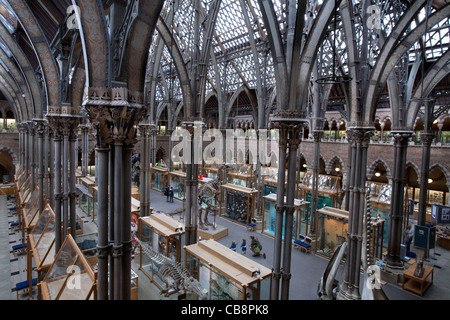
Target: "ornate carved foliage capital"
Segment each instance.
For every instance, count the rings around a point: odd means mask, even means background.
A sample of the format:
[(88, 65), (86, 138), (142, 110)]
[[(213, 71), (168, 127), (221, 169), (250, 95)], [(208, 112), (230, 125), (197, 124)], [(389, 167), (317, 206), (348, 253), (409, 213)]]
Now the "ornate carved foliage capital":
[(137, 142), (135, 126), (139, 123), (146, 114), (147, 110), (143, 108), (143, 94), (139, 92), (129, 91), (125, 88), (86, 88), (83, 104), (83, 111), (88, 115), (94, 129), (97, 140), (97, 146), (110, 144), (114, 141), (128, 145), (133, 145)]
[(412, 132), (396, 131), (392, 131), (391, 134), (390, 134), (393, 139), (395, 147), (396, 146), (406, 146), (408, 143), (410, 138), (414, 136), (414, 133)]
[(420, 134), (420, 138), (422, 142), (423, 146), (430, 146), (434, 138), (435, 138), (435, 134), (431, 132), (421, 132)]
[(347, 138), (349, 142), (354, 143), (363, 147), (366, 148), (368, 147), (370, 140), (370, 138), (374, 135), (375, 131), (374, 129), (370, 128), (349, 128), (347, 131)]

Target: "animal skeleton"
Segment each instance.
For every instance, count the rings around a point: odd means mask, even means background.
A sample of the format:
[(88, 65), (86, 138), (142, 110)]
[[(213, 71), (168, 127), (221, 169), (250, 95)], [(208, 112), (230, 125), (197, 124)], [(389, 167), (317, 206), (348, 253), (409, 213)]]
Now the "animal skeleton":
[[(373, 265), (373, 253), (371, 250), (371, 244), (373, 224), (371, 217), (371, 210), (372, 208), (370, 196), (370, 186), (366, 195), (366, 212), (364, 217), (365, 227), (363, 237), (363, 246), (362, 250), (364, 274), (364, 283), (362, 287), (362, 293), (361, 298), (364, 300), (386, 300), (388, 299), (381, 287), (375, 286), (374, 279), (376, 282), (373, 272), (374, 269), (368, 267)], [(317, 294), (319, 299), (328, 300), (336, 299), (337, 293), (340, 289), (338, 282), (335, 278), (337, 271), (342, 259), (346, 252), (347, 248), (347, 242), (344, 242), (336, 249), (321, 278), (318, 287)], [(372, 284), (369, 287), (369, 282)]]
[[(224, 181), (226, 177), (226, 170), (230, 167), (227, 165), (221, 165), (218, 170), (217, 177), (214, 179), (205, 183), (199, 187), (198, 191), (199, 213), (199, 228), (207, 231), (207, 227), (212, 225), (208, 220), (208, 215), (210, 211), (217, 211), (220, 205), (220, 186)], [(206, 204), (204, 220), (202, 220), (202, 216), (203, 212), (202, 208), (202, 204)]]
[(144, 252), (159, 268), (157, 275), (160, 279), (166, 283), (167, 288), (161, 292), (168, 296), (170, 290), (172, 289), (176, 291), (184, 290), (192, 292), (198, 295), (201, 300), (206, 299), (206, 293), (202, 289), (200, 283), (196, 279), (191, 276), (181, 263), (173, 261), (169, 258), (159, 253), (146, 243), (142, 242), (137, 236), (135, 239), (139, 244)]

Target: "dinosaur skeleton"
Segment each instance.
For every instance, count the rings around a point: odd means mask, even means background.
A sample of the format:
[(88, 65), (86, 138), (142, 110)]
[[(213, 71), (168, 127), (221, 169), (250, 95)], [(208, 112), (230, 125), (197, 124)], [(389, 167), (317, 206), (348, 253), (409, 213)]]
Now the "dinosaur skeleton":
[[(226, 170), (230, 167), (227, 165), (221, 165), (218, 170), (217, 177), (214, 179), (205, 183), (199, 187), (198, 192), (199, 212), (199, 228), (205, 230), (209, 229), (206, 227), (212, 225), (208, 220), (208, 215), (210, 211), (218, 211), (220, 204), (220, 186), (226, 178)], [(205, 210), (205, 215), (202, 221), (202, 215), (203, 213), (202, 206), (204, 204), (206, 205)]]
[[(216, 178), (203, 184), (198, 188), (199, 216), (198, 220), (199, 228), (203, 230), (207, 230), (209, 226), (213, 225), (208, 221), (208, 215), (210, 211), (215, 211), (217, 212), (221, 202), (220, 197), (220, 185), (225, 182), (226, 176), (226, 170), (232, 167), (224, 164), (219, 167), (218, 172)], [(167, 213), (167, 214), (171, 216), (185, 213), (185, 207), (186, 203), (184, 202), (182, 207), (176, 209), (172, 211)], [(203, 217), (203, 211), (205, 211), (205, 215)], [(203, 203), (206, 207), (202, 207)]]
[(168, 296), (171, 289), (178, 291), (184, 290), (192, 292), (198, 295), (201, 300), (206, 299), (206, 294), (202, 289), (200, 283), (196, 279), (191, 276), (181, 263), (173, 261), (169, 258), (157, 252), (151, 246), (141, 241), (138, 237), (134, 237), (141, 247), (143, 252), (151, 259), (151, 261), (159, 267), (157, 275), (166, 285), (166, 289), (161, 292), (166, 296)]
[[(362, 291), (361, 298), (364, 300), (388, 300), (382, 288), (375, 284), (375, 281), (379, 280), (374, 276), (376, 270), (372, 267), (374, 262), (371, 242), (372, 242), (373, 223), (371, 217), (371, 212), (372, 206), (370, 196), (371, 191), (369, 187), (366, 193), (366, 212), (364, 218), (365, 229), (363, 231), (363, 248), (362, 246), (363, 260), (362, 258), (364, 272), (363, 275), (364, 283), (362, 287)], [(337, 293), (340, 289), (339, 283), (335, 278), (341, 261), (345, 254), (347, 249), (347, 242), (345, 242), (336, 249), (321, 278), (318, 287), (317, 294), (319, 299), (326, 300), (333, 300), (337, 298)]]

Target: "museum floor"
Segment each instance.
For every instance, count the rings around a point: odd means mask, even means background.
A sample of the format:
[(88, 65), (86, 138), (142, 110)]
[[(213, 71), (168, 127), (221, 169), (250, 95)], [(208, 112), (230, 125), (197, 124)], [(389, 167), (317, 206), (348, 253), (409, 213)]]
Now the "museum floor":
[[(15, 206), (4, 196), (0, 196), (0, 300), (17, 300), (17, 295), (15, 287), (16, 283), (26, 280), (26, 255), (15, 256), (12, 252), (12, 246), (19, 242), (19, 231), (12, 231), (9, 227), (10, 223), (18, 220), (14, 214), (10, 213), (9, 207)], [(424, 263), (434, 267), (434, 283), (425, 293), (423, 297), (404, 290), (398, 285), (387, 283), (382, 286), (386, 294), (390, 300), (450, 300), (450, 251), (437, 246), (435, 250), (431, 250), (430, 259)], [(290, 300), (317, 300), (316, 290), (319, 280), (329, 260), (312, 253), (306, 254), (293, 248), (292, 253), (290, 292)], [(244, 237), (250, 242), (250, 235), (256, 235), (260, 240), (267, 258), (253, 257), (247, 252), (246, 257), (257, 260), (257, 262), (272, 269), (272, 256), (273, 238), (258, 232), (247, 231), (245, 227), (218, 217), (216, 223), (228, 228), (228, 236), (217, 241), (227, 246), (234, 240), (240, 243)], [(138, 268), (139, 263), (136, 256), (132, 266), (139, 277), (139, 300), (161, 300), (176, 299), (175, 294), (168, 298), (159, 295), (159, 291)], [(182, 205), (181, 201), (176, 200), (172, 203), (166, 202), (166, 198), (159, 193), (151, 190), (151, 205), (154, 209), (169, 212), (178, 208)], [(83, 220), (85, 229), (95, 231), (95, 225), (78, 207), (79, 213)], [(28, 299), (28, 294), (19, 295), (19, 299)], [(338, 274), (338, 278), (342, 277), (342, 269)], [(33, 292), (33, 299), (36, 299), (36, 292)]]

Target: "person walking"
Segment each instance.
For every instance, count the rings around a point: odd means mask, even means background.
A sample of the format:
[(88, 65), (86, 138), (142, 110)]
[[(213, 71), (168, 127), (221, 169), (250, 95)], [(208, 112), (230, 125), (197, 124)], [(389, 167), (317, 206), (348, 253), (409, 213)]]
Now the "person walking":
[(232, 243), (230, 247), (230, 249), (236, 252), (236, 248), (237, 246), (235, 241), (232, 241)]
[(169, 194), (171, 204), (172, 202), (173, 204), (174, 192), (173, 187), (170, 187)]
[(246, 239), (242, 239), (241, 248), (242, 253), (245, 254), (246, 254), (246, 247), (247, 249)]

